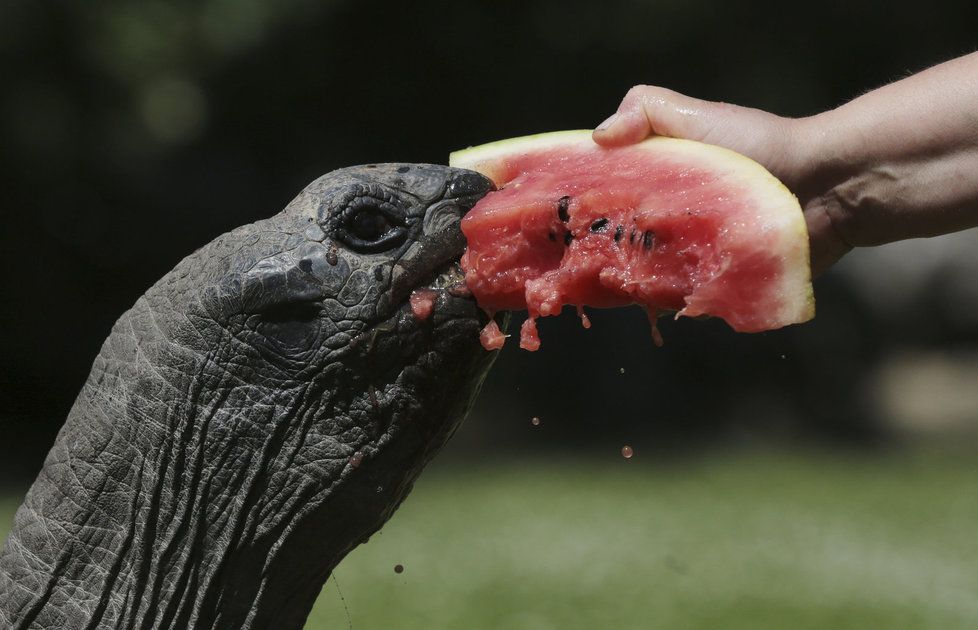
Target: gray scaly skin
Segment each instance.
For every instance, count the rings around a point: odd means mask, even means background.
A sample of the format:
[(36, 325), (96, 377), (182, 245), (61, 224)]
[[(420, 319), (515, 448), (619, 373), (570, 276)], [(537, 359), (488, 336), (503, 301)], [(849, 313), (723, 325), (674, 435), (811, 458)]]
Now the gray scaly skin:
[[(473, 301), (451, 288), (464, 245), (458, 219), (493, 185), (476, 173), (437, 165), (369, 165), (336, 171), (314, 181), (277, 216), (227, 233), (187, 258), (148, 291), (116, 323), (16, 519), (0, 559), (0, 628), (77, 629), (110, 628), (301, 628), (330, 570), (353, 548), (379, 529), (406, 496), (415, 478), (463, 419), (494, 357), (479, 347), (480, 316)], [(433, 314), (423, 322), (414, 317), (408, 303), (413, 288), (439, 286)]]

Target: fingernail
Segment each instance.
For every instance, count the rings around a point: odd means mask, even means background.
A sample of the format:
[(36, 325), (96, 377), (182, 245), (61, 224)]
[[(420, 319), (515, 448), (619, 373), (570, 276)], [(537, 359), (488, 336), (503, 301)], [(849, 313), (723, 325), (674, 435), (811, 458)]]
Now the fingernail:
[(616, 122), (620, 115), (616, 112), (610, 116), (597, 126), (595, 130), (605, 130), (609, 128)]

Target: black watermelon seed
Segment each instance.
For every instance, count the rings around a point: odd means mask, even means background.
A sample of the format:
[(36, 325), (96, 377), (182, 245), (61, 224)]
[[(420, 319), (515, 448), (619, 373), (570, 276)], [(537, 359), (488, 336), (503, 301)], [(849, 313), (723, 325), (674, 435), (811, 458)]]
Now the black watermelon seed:
[(569, 206), (570, 198), (569, 196), (564, 196), (557, 200), (557, 210), (558, 216), (561, 221), (565, 223), (569, 221), (569, 215), (568, 210)]
[(652, 248), (654, 240), (654, 233), (651, 231), (646, 231), (643, 235), (642, 240), (642, 244), (644, 249), (649, 250)]
[(555, 242), (556, 240), (555, 232), (551, 231), (548, 234), (548, 238), (551, 242)]
[(569, 245), (574, 237), (570, 231), (564, 233), (564, 238), (563, 236), (564, 243), (565, 245)]
[(636, 231), (633, 227), (629, 235), (629, 243), (632, 244), (634, 243), (636, 234)]
[(593, 233), (601, 232), (605, 230), (609, 222), (608, 218), (600, 218), (592, 223), (589, 230)]
[(616, 228), (614, 235), (614, 240), (616, 243), (620, 241), (623, 235), (623, 226), (619, 224)]

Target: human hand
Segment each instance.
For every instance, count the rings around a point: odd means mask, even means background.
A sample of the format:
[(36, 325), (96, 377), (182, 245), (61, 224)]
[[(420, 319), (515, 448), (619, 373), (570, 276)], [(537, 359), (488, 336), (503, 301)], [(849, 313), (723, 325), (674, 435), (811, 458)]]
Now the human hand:
[(935, 236), (978, 226), (978, 53), (971, 53), (867, 93), (839, 107), (811, 117), (791, 119), (754, 109), (697, 99), (655, 86), (636, 86), (627, 93), (615, 114), (594, 131), (594, 141), (607, 147), (637, 142), (650, 135), (662, 135), (697, 140), (735, 150), (762, 164), (796, 194), (803, 209), (809, 232), (813, 275), (820, 274), (854, 247), (878, 245), (904, 239)]
[(765, 167), (798, 196), (803, 208), (808, 226), (813, 273), (817, 275), (833, 264), (851, 248), (835, 229), (814, 185), (812, 163), (803, 153), (809, 146), (801, 137), (806, 131), (804, 121), (782, 117), (760, 110), (692, 98), (665, 88), (641, 85), (629, 90), (615, 113), (594, 130), (593, 139), (604, 146), (617, 146), (638, 142), (651, 135), (659, 135), (696, 140), (728, 148), (751, 158)]

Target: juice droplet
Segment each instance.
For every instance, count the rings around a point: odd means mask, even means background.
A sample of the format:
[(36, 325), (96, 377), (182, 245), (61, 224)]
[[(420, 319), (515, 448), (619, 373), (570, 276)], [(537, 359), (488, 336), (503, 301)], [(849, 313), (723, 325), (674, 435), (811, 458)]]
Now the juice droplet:
[(396, 564), (394, 567), (394, 572), (398, 574), (402, 574), (404, 570), (404, 566), (400, 564)]
[(626, 459), (632, 458), (633, 454), (633, 450), (631, 446), (627, 445), (622, 447), (621, 452), (622, 456)]
[(588, 329), (591, 327), (591, 322), (589, 318), (585, 312), (582, 306), (577, 306), (577, 313), (580, 319), (583, 328)]
[(536, 427), (536, 426), (540, 426), (541, 422), (541, 418), (535, 416), (531, 418), (531, 424)]
[(362, 454), (356, 453), (349, 458), (348, 462), (353, 468), (357, 468), (361, 465), (362, 461)]
[(658, 347), (663, 347), (663, 338), (657, 326), (657, 319), (660, 311), (654, 307), (649, 306), (645, 308), (651, 328), (651, 333), (654, 344)]
[(619, 370), (620, 374), (625, 374), (625, 369), (624, 367), (620, 367)]

